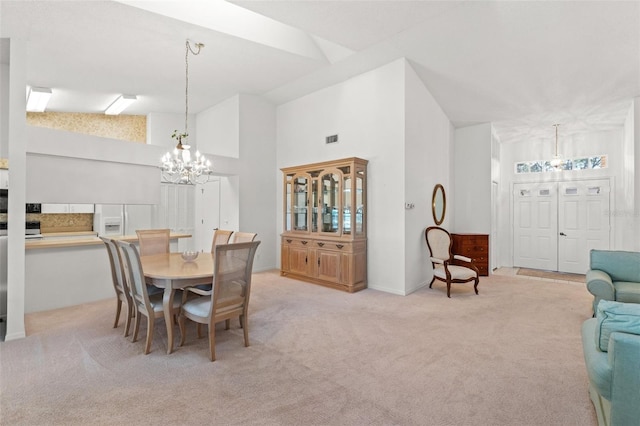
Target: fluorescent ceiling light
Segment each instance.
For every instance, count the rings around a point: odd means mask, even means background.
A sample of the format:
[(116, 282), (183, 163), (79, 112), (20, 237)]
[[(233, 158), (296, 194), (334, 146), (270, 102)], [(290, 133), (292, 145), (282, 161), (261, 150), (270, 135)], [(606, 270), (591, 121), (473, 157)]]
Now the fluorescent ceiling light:
[(135, 101), (138, 99), (135, 95), (121, 95), (105, 110), (105, 114), (110, 115), (117, 115), (119, 114)]
[(29, 92), (27, 99), (26, 110), (32, 112), (44, 112), (49, 101), (52, 95), (52, 91), (50, 88), (46, 88), (32, 87)]

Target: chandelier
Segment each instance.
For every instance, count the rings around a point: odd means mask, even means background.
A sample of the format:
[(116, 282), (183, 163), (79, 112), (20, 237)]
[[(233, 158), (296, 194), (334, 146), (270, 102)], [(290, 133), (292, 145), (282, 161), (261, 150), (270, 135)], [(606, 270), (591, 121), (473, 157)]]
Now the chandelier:
[(173, 183), (194, 185), (208, 182), (212, 176), (211, 161), (207, 159), (196, 150), (194, 158), (192, 157), (188, 140), (188, 118), (189, 96), (189, 67), (188, 62), (189, 54), (198, 55), (205, 44), (200, 43), (195, 43), (195, 51), (191, 46), (189, 40), (186, 40), (185, 59), (185, 109), (184, 132), (180, 133), (175, 129), (171, 137), (177, 140), (177, 145), (172, 152), (167, 152), (162, 158), (162, 176), (163, 180)]
[(560, 124), (554, 124), (555, 130), (555, 154), (553, 158), (550, 162), (550, 164), (553, 168), (557, 170), (561, 170), (562, 169), (563, 161), (561, 157), (558, 153), (558, 128)]

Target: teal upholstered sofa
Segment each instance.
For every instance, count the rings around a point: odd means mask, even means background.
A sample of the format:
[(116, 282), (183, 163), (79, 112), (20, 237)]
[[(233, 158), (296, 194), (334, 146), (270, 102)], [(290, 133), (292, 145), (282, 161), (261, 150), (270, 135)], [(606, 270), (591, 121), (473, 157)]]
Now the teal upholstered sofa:
[(593, 309), (595, 314), (597, 305), (600, 300), (607, 300), (634, 303), (640, 303), (640, 252), (600, 250), (590, 250), (590, 269), (586, 275), (587, 290), (594, 296)]
[[(606, 312), (603, 314), (599, 307), (596, 318), (589, 319), (582, 325), (582, 338), (583, 350), (589, 381), (589, 394), (594, 405), (600, 426), (624, 426), (640, 424), (640, 334), (640, 304), (632, 304), (607, 301), (601, 304), (614, 305), (611, 310), (620, 312), (611, 314)], [(635, 334), (619, 331), (626, 327)], [(606, 334), (606, 339), (599, 337)], [(630, 312), (637, 315), (626, 315)], [(604, 323), (609, 319), (611, 323)]]

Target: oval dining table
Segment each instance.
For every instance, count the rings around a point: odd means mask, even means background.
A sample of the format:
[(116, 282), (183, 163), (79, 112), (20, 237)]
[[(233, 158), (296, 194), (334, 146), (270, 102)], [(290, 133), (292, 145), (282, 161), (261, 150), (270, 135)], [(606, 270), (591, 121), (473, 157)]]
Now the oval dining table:
[(163, 310), (167, 333), (167, 354), (171, 354), (173, 350), (173, 326), (172, 309), (175, 290), (187, 287), (203, 284), (212, 284), (214, 264), (212, 253), (200, 253), (197, 258), (191, 261), (183, 261), (181, 253), (164, 253), (145, 256), (140, 256), (141, 265), (147, 283), (163, 289)]

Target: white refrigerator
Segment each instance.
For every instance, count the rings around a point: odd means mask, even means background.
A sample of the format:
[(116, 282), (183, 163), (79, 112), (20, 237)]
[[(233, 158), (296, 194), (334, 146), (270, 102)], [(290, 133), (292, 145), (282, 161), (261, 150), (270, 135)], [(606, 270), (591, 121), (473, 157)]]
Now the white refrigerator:
[(150, 229), (164, 226), (155, 220), (157, 207), (154, 205), (133, 205), (111, 204), (96, 204), (94, 215), (94, 230), (101, 236), (135, 235), (136, 229)]

